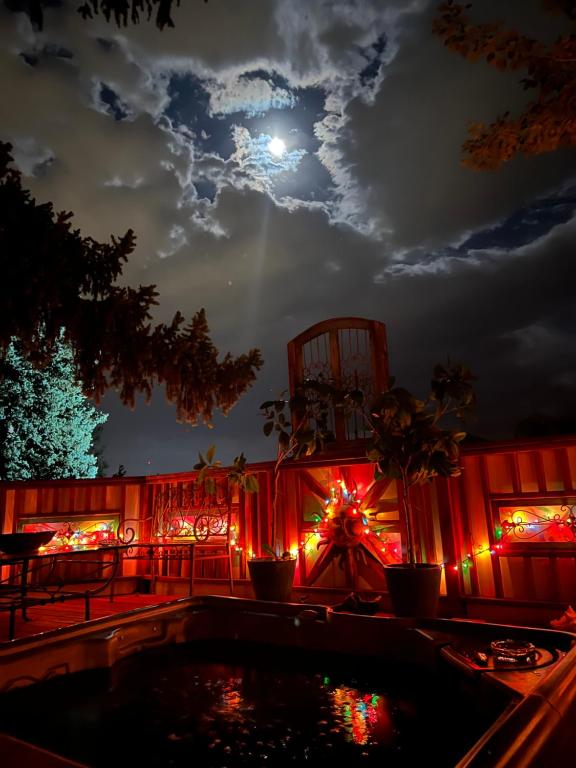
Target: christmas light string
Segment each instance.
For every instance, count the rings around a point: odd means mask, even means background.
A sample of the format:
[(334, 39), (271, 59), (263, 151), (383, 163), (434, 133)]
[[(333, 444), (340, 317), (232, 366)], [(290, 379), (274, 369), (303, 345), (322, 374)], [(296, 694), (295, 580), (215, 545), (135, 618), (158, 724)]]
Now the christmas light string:
[(331, 541), (338, 545), (343, 546), (358, 542), (364, 537), (373, 537), (377, 540), (372, 543), (396, 561), (400, 560), (399, 545), (388, 538), (387, 531), (390, 525), (368, 520), (368, 510), (361, 508), (363, 499), (358, 495), (357, 485), (350, 491), (344, 481), (340, 479), (330, 488), (328, 497), (324, 501), (324, 509), (322, 514), (315, 517), (316, 525), (312, 531), (306, 531), (297, 550), (306, 554), (327, 544)]
[(115, 543), (116, 539), (114, 531), (110, 523), (96, 523), (83, 530), (74, 530), (71, 523), (67, 523), (64, 527), (56, 531), (53, 539), (49, 544), (39, 547), (39, 552), (66, 551), (82, 550), (91, 547)]
[(556, 526), (576, 539), (576, 521), (575, 506), (565, 504), (560, 506), (560, 513), (552, 513), (539, 514), (533, 510), (519, 509), (514, 512), (511, 520), (506, 520), (502, 524), (505, 533), (514, 535), (519, 539), (525, 540), (534, 538), (539, 535), (542, 531)]
[[(331, 537), (330, 526), (335, 517), (340, 517), (345, 523), (345, 518), (353, 518), (359, 516), (363, 527), (362, 534), (376, 537), (381, 551), (400, 561), (399, 545), (389, 540), (385, 530), (390, 526), (382, 525), (378, 527), (374, 522), (367, 519), (366, 510), (361, 510), (362, 499), (358, 497), (357, 487), (349, 490), (343, 480), (339, 480), (330, 488), (329, 497), (324, 500), (323, 516), (316, 516), (317, 525), (310, 531), (305, 531), (298, 547), (293, 547), (293, 554), (302, 553), (307, 554), (330, 542)], [(472, 547), (465, 557), (455, 562), (443, 562), (442, 568), (465, 574), (476, 565), (476, 560), (486, 554), (491, 557), (500, 556), (505, 552), (504, 537), (515, 536), (521, 540), (534, 538), (544, 529), (555, 525), (565, 529), (576, 539), (576, 515), (574, 511), (576, 506), (562, 505), (560, 514), (540, 515), (520, 509), (515, 512), (511, 520), (506, 520), (494, 528), (494, 542)], [(533, 519), (524, 519), (531, 515)]]
[(467, 553), (466, 557), (459, 561), (451, 564), (446, 562), (441, 564), (443, 569), (450, 568), (454, 571), (462, 570), (463, 574), (475, 565), (475, 560), (481, 555), (489, 553), (491, 557), (501, 554), (504, 549), (503, 545), (499, 543), (495, 543), (494, 545), (485, 545), (478, 548), (474, 551)]
[(515, 537), (520, 541), (530, 540), (541, 534), (543, 530), (557, 526), (571, 534), (572, 538), (576, 538), (576, 522), (575, 505), (565, 505), (560, 506), (560, 513), (540, 515), (533, 510), (517, 509), (512, 515), (510, 520), (505, 520), (495, 528), (494, 535), (495, 543), (491, 545), (484, 545), (472, 552), (467, 553), (466, 557), (453, 564), (444, 563), (443, 568), (450, 567), (455, 571), (461, 570), (465, 573), (474, 566), (476, 558), (481, 555), (487, 553), (493, 556), (502, 554), (505, 550), (502, 540), (506, 537)]
[[(348, 490), (343, 480), (338, 480), (336, 485), (330, 487), (330, 495), (325, 501), (323, 517), (318, 516), (316, 520), (318, 524), (312, 531), (306, 532), (297, 550), (306, 554), (329, 542), (330, 538), (329, 528), (331, 520), (338, 516), (342, 518), (360, 516), (364, 534), (375, 536), (382, 552), (387, 553), (400, 560), (398, 545), (389, 541), (385, 532), (386, 526), (375, 527), (374, 522), (370, 525), (365, 512), (360, 509), (362, 500), (358, 497), (357, 489)], [(565, 505), (560, 510), (569, 514), (563, 516), (559, 514), (540, 516), (520, 509), (511, 520), (504, 521), (494, 529), (494, 542), (472, 547), (465, 557), (455, 562), (444, 562), (441, 567), (465, 574), (476, 565), (476, 560), (483, 555), (500, 556), (505, 550), (503, 539), (512, 535), (525, 539), (538, 535), (545, 526), (556, 525), (567, 528), (576, 538), (576, 518), (573, 507)], [(532, 514), (536, 519), (528, 520), (521, 516)]]

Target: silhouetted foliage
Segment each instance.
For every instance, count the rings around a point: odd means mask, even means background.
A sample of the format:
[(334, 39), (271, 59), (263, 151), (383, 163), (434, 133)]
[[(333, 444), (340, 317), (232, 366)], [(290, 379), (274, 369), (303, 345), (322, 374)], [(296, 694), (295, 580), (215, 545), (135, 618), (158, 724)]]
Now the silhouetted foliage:
[[(403, 519), (407, 534), (407, 561), (415, 564), (414, 528), (410, 488), (439, 476), (451, 477), (460, 475), (460, 447), (467, 433), (444, 426), (447, 416), (462, 420), (475, 405), (474, 376), (463, 364), (434, 365), (428, 397), (422, 401), (404, 388), (396, 386), (393, 378), (389, 380), (388, 388), (370, 402), (359, 388), (347, 391), (324, 379), (306, 380), (289, 400), (284, 399), (265, 401), (260, 407), (265, 420), (263, 430), (265, 435), (275, 435), (278, 441), (272, 500), (272, 530), (274, 535), (275, 526), (278, 474), (280, 464), (288, 459), (303, 459), (321, 451), (335, 438), (330, 429), (331, 409), (340, 409), (346, 416), (357, 412), (365, 422), (371, 434), (367, 456), (374, 465), (375, 481), (387, 477), (400, 481), (402, 496), (400, 500)], [(279, 550), (273, 534), (276, 554)]]
[(331, 409), (343, 405), (347, 393), (339, 389), (333, 382), (320, 377), (316, 379), (307, 379), (297, 387), (295, 393), (288, 399), (284, 398), (266, 401), (259, 406), (264, 420), (263, 431), (266, 436), (274, 435), (277, 441), (276, 456), (273, 473), (271, 508), (271, 543), (264, 543), (262, 549), (270, 555), (283, 559), (290, 556), (279, 525), (278, 512), (280, 469), (285, 461), (309, 457), (323, 450), (325, 444), (335, 440), (329, 425)]
[(520, 116), (515, 117), (506, 112), (489, 125), (482, 123), (471, 123), (468, 128), (469, 136), (463, 146), (463, 164), (471, 168), (481, 170), (495, 169), (519, 154), (531, 156), (576, 144), (576, 36), (573, 31), (576, 18), (576, 0), (543, 0), (543, 6), (547, 11), (565, 15), (572, 28), (570, 33), (563, 34), (550, 44), (527, 37), (512, 29), (503, 28), (501, 24), (476, 24), (470, 22), (467, 11), (471, 6), (450, 0), (441, 4), (433, 26), (433, 32), (441, 38), (446, 46), (470, 61), (482, 59), (500, 71), (524, 71), (525, 75), (521, 81), (523, 89), (534, 93), (535, 97)]
[[(150, 21), (154, 15), (155, 25), (161, 30), (167, 27), (174, 27), (174, 23), (171, 15), (173, 7), (180, 5), (180, 0), (87, 0), (78, 4), (77, 10), (84, 19), (89, 19), (101, 13), (108, 23), (111, 19), (119, 26), (127, 26), (131, 24), (138, 24), (143, 19)], [(42, 30), (44, 23), (44, 10), (62, 5), (61, 0), (4, 0), (5, 5), (10, 11), (26, 13), (37, 28)]]
[(11, 167), (10, 145), (0, 143), (0, 352), (6, 352), (13, 337), (18, 338), (23, 358), (39, 367), (47, 365), (61, 336), (73, 351), (75, 372), (86, 393), (98, 400), (109, 387), (117, 390), (124, 403), (133, 407), (138, 392), (149, 398), (156, 383), (164, 384), (168, 401), (175, 404), (177, 420), (195, 423), (200, 419), (209, 422), (216, 408), (226, 414), (254, 380), (262, 361), (258, 349), (234, 358), (229, 354), (218, 362), (218, 350), (211, 341), (204, 310), (197, 312), (188, 324), (178, 311), (170, 324), (151, 325), (150, 308), (157, 303), (155, 286), (121, 287), (115, 284), (136, 244), (132, 230), (119, 238), (112, 237), (110, 243), (100, 243), (72, 228), (70, 213), (54, 213), (52, 203), (38, 204), (22, 186), (20, 172)]
[(447, 417), (454, 416), (462, 420), (475, 405), (476, 399), (473, 384), (475, 378), (468, 368), (460, 364), (438, 365), (434, 366), (428, 395), (425, 400), (419, 399), (406, 389), (396, 386), (392, 378), (388, 390), (380, 394), (370, 406), (367, 420), (372, 432), (372, 444), (367, 456), (375, 465), (375, 478), (380, 479), (385, 477), (397, 479), (401, 486), (401, 511), (407, 535), (407, 562), (413, 565), (416, 561), (414, 529), (414, 511), (410, 493), (411, 486), (428, 482), (436, 477), (453, 477), (461, 474), (460, 458), (461, 444), (466, 436), (464, 431), (443, 426)]
[(80, 5), (78, 9), (84, 19), (92, 17), (101, 12), (107, 21), (114, 20), (118, 26), (126, 26), (130, 23), (139, 24), (142, 15), (149, 21), (155, 11), (155, 23), (161, 29), (167, 26), (174, 27), (171, 12), (173, 5), (180, 5), (180, 0), (89, 0)]

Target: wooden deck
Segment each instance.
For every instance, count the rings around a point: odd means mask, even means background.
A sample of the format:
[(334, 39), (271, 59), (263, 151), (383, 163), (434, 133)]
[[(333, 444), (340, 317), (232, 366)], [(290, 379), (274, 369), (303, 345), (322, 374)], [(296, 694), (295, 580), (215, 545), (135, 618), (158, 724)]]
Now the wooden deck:
[[(186, 585), (177, 579), (164, 579), (157, 584), (157, 592), (152, 594), (120, 593), (115, 595), (112, 603), (107, 596), (90, 598), (91, 621), (167, 603), (187, 596)], [(16, 624), (15, 639), (29, 638), (57, 630), (85, 623), (83, 599), (28, 608), (28, 621), (24, 620), (20, 613), (16, 613)], [(547, 607), (538, 612), (533, 606), (511, 605), (507, 603), (501, 606), (485, 605), (479, 601), (468, 606), (466, 611), (457, 614), (441, 611), (439, 616), (514, 625), (550, 628), (550, 619), (559, 617), (562, 612), (559, 608), (554, 609)], [(344, 590), (302, 589), (295, 586), (291, 600), (305, 604), (330, 605), (342, 602), (348, 593)], [(204, 582), (200, 581), (195, 584), (194, 596), (219, 594), (229, 595), (227, 583)], [(9, 613), (3, 610), (0, 614), (0, 646), (9, 643)], [(252, 590), (248, 582), (242, 580), (235, 583), (234, 597), (253, 598)], [(393, 615), (388, 613), (380, 615)]]
[[(134, 587), (130, 579), (118, 582), (114, 599), (112, 603), (107, 595), (90, 598), (90, 614), (93, 621), (151, 606), (160, 605), (188, 596), (188, 581), (170, 577), (160, 577), (157, 581), (153, 592), (141, 593), (133, 591)], [(34, 606), (27, 609), (28, 620), (24, 620), (20, 612), (16, 612), (15, 640), (35, 637), (52, 631), (85, 624), (83, 599), (79, 599), (38, 606)], [(316, 593), (310, 589), (305, 596), (296, 587), (292, 598), (296, 602), (314, 602), (320, 604), (332, 604), (342, 601), (345, 591), (325, 590)], [(194, 596), (209, 595), (230, 595), (228, 581), (197, 579), (194, 586)], [(0, 611), (0, 645), (9, 644), (9, 611)], [(247, 580), (237, 580), (234, 584), (234, 596), (253, 598), (251, 585)]]
[[(24, 620), (19, 611), (16, 616), (16, 626), (15, 639), (30, 637), (77, 624), (84, 623), (84, 604), (82, 600), (76, 600), (65, 602), (33, 607), (28, 609), (28, 620)], [(116, 595), (114, 601), (110, 601), (108, 597), (96, 597), (91, 599), (91, 621), (127, 612), (149, 606), (165, 603), (176, 599), (175, 595), (142, 594)], [(0, 612), (0, 643), (8, 642), (9, 632), (9, 612)]]

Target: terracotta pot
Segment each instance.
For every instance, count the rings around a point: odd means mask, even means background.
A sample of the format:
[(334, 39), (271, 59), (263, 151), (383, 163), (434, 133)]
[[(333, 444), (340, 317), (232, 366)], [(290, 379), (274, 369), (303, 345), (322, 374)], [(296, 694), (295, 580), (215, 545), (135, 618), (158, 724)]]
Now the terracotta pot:
[(436, 564), (429, 564), (425, 563), (412, 565), (402, 563), (398, 564), (385, 565), (385, 571), (386, 579), (393, 610), (396, 616), (421, 617), (434, 617), (437, 613), (440, 592), (441, 566)]
[(280, 602), (288, 602), (290, 599), (294, 577), (296, 562), (296, 557), (284, 560), (269, 558), (254, 558), (248, 560), (248, 567), (254, 592), (255, 599)]

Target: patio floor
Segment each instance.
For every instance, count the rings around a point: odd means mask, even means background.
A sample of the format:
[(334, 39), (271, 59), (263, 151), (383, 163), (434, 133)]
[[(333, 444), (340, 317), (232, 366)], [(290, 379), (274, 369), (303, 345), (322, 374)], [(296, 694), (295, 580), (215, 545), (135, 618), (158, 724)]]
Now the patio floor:
[[(84, 603), (81, 599), (65, 602), (33, 607), (27, 609), (28, 620), (24, 620), (20, 612), (16, 613), (15, 639), (30, 637), (84, 622)], [(106, 597), (95, 597), (90, 600), (91, 621), (149, 606), (161, 604), (176, 599), (175, 595), (149, 595), (132, 594), (115, 596), (113, 603)], [(9, 642), (9, 612), (0, 612), (0, 643)]]
[[(15, 639), (29, 638), (84, 623), (84, 602), (80, 599), (39, 606), (30, 607), (27, 612), (28, 620), (24, 620), (20, 612), (16, 612)], [(117, 593), (112, 603), (107, 596), (90, 598), (91, 621), (95, 621), (108, 617), (152, 606), (161, 605), (188, 596), (185, 589), (167, 589), (168, 584), (159, 584), (158, 592), (152, 594), (136, 593)], [(471, 603), (468, 607), (467, 620), (483, 621), (524, 626), (535, 626), (550, 627), (550, 616), (557, 618), (562, 611), (547, 609), (540, 616), (532, 606), (523, 610), (518, 606), (513, 611), (510, 605), (488, 607)], [(295, 587), (292, 600), (303, 604), (332, 605), (343, 601), (347, 592), (328, 590), (303, 592)], [(197, 582), (194, 589), (194, 596), (215, 594), (228, 595), (229, 591), (226, 583)], [(9, 643), (9, 612), (0, 610), (0, 646)], [(250, 585), (241, 581), (235, 584), (234, 596), (252, 598), (252, 591)], [(392, 615), (382, 613), (378, 611), (379, 615)]]
[[(17, 611), (15, 619), (15, 640), (34, 637), (50, 632), (85, 623), (84, 612), (84, 600), (78, 599), (27, 608), (27, 621)], [(179, 580), (175, 580), (176, 588), (167, 580), (158, 584), (158, 590), (153, 593), (117, 592), (112, 602), (108, 596), (90, 598), (90, 620), (95, 621), (108, 617), (148, 607), (165, 604), (183, 597), (187, 597), (188, 593)], [(334, 590), (310, 591), (303, 593), (296, 587), (291, 600), (304, 604), (331, 605), (342, 602), (347, 592)], [(218, 583), (198, 581), (194, 588), (194, 596), (211, 595), (230, 595), (227, 582)], [(9, 611), (0, 611), (0, 646), (10, 643), (9, 636)], [(234, 584), (234, 597), (253, 598), (252, 589), (248, 582), (239, 581)]]

